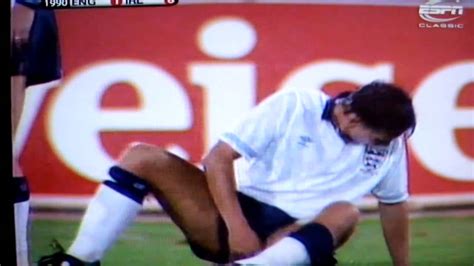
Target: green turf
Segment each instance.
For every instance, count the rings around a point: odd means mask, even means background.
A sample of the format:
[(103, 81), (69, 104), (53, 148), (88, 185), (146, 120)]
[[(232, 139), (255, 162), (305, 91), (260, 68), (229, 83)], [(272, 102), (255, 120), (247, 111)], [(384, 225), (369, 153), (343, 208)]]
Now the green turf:
[[(170, 266), (210, 265), (194, 257), (188, 247), (184, 244), (182, 234), (170, 223), (136, 223), (124, 233), (107, 254), (102, 265), (111, 265), (115, 266), (126, 265), (147, 266), (151, 265)], [(412, 266), (430, 266), (436, 265), (457, 266), (474, 266), (474, 216), (466, 218), (421, 218), (412, 220), (412, 228), (411, 232), (412, 240)], [(368, 220), (361, 223), (352, 239), (338, 251), (337, 257), (341, 266), (350, 265), (392, 265), (381, 234), (380, 223), (376, 220)], [(50, 252), (48, 245), (49, 241), (54, 237), (66, 246), (70, 244), (78, 227), (78, 222), (51, 220), (35, 220), (32, 224), (32, 256), (36, 260), (39, 256)]]

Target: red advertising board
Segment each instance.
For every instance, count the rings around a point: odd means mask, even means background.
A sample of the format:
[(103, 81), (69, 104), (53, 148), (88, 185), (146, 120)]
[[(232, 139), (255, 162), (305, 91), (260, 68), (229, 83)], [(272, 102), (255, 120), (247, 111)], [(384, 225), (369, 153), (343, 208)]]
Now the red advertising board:
[(474, 193), (473, 145), (474, 63), (474, 15), (466, 9), (459, 15), (446, 14), (440, 18), (456, 18), (448, 22), (431, 22), (419, 16), (420, 8), (416, 6), (401, 7), (348, 5), (207, 4), (164, 7), (59, 10), (58, 19), (65, 78), (61, 84), (48, 90), (44, 88), (31, 88), (30, 97), (38, 104), (28, 110), (32, 123), (23, 130), (16, 147), (22, 150), (21, 159), (34, 195), (69, 196), (92, 195), (98, 181), (107, 178), (106, 172), (129, 142), (140, 141), (160, 145), (197, 163), (223, 130), (259, 101), (276, 90), (298, 87), (321, 89), (332, 95), (344, 89), (350, 89), (375, 79), (392, 81), (406, 88), (413, 97), (418, 117), (418, 127), (414, 136), (409, 140), (410, 188), (413, 195)]

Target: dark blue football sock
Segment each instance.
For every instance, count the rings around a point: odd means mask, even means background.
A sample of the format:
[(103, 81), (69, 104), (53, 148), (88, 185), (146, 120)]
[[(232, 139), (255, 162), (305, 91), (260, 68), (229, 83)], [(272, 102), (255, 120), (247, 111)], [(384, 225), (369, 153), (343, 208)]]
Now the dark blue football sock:
[(334, 250), (333, 239), (332, 235), (328, 229), (324, 225), (316, 223), (311, 223), (304, 226), (296, 232), (290, 234), (289, 236), (294, 238), (301, 242), (305, 247), (308, 253), (311, 260), (311, 265), (324, 266), (331, 266), (336, 265), (337, 261), (334, 257)]
[(150, 192), (150, 187), (146, 181), (132, 173), (117, 166), (110, 167), (109, 174), (113, 180), (107, 180), (102, 183), (111, 188), (121, 194), (135, 201), (140, 204), (142, 204), (144, 197)]
[(14, 199), (14, 203), (18, 203), (26, 201), (28, 201), (30, 197), (30, 192), (27, 179), (26, 177), (14, 177), (13, 179)]

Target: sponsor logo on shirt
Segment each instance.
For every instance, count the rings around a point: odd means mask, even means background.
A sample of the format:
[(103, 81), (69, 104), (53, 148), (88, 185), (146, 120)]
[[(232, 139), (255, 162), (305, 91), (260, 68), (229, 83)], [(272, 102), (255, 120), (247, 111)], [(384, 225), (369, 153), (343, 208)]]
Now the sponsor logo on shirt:
[(309, 144), (313, 142), (311, 138), (308, 136), (301, 135), (299, 139), (298, 144), (304, 147), (308, 147), (308, 143)]

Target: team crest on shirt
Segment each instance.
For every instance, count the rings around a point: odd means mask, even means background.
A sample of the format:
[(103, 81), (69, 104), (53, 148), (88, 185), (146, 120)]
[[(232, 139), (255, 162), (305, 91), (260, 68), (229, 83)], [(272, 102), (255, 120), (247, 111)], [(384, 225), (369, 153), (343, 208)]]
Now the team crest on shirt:
[(371, 174), (373, 174), (379, 169), (386, 159), (388, 155), (389, 151), (389, 147), (387, 146), (371, 146), (367, 145), (364, 152), (363, 159), (363, 165), (361, 170), (366, 173)]

